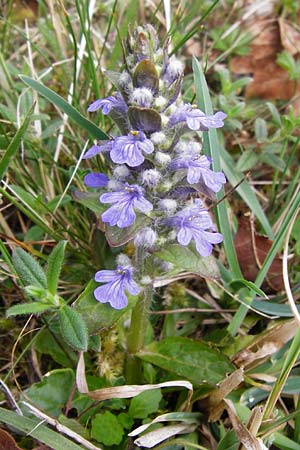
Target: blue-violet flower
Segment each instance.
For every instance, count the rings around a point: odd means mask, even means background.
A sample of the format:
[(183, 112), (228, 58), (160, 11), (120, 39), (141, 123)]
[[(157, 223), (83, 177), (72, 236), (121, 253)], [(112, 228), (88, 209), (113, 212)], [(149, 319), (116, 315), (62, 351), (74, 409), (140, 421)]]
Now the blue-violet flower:
[(110, 152), (110, 156), (112, 161), (118, 164), (122, 164), (126, 163), (129, 167), (136, 167), (140, 165), (144, 162), (143, 152), (147, 154), (151, 154), (154, 150), (154, 146), (150, 139), (147, 139), (144, 133), (140, 131), (132, 131), (126, 136), (117, 137), (113, 142), (112, 149)]
[(106, 187), (108, 183), (109, 179), (107, 175), (102, 173), (93, 172), (88, 174), (84, 176), (84, 182), (88, 187), (95, 188)]
[(212, 244), (216, 244), (222, 242), (223, 238), (221, 233), (205, 231), (214, 227), (208, 211), (203, 208), (201, 201), (196, 201), (193, 205), (185, 208), (171, 217), (165, 220), (165, 223), (176, 228), (177, 241), (180, 245), (187, 246), (193, 238), (194, 239), (197, 250), (201, 256), (206, 257), (212, 253)]
[(173, 126), (180, 122), (186, 122), (188, 127), (192, 130), (197, 131), (208, 131), (209, 128), (220, 128), (224, 126), (223, 120), (227, 115), (220, 111), (212, 115), (207, 115), (199, 109), (194, 107), (189, 104), (184, 104), (177, 109), (170, 117), (170, 125)]
[(215, 172), (210, 169), (211, 161), (207, 156), (203, 155), (199, 156), (189, 155), (178, 157), (173, 160), (170, 165), (171, 170), (187, 169), (187, 179), (188, 183), (192, 184), (196, 184), (201, 179), (207, 187), (216, 193), (222, 188), (222, 184), (226, 184), (226, 179), (225, 175), (221, 172)]
[(128, 107), (120, 93), (117, 92), (112, 95), (106, 98), (100, 99), (98, 99), (91, 103), (88, 109), (89, 112), (93, 112), (96, 111), (101, 108), (104, 115), (108, 115), (112, 109), (122, 112), (126, 112), (128, 108)]
[(116, 225), (120, 228), (128, 227), (134, 223), (136, 216), (134, 208), (144, 213), (148, 213), (153, 209), (153, 205), (143, 196), (144, 189), (137, 185), (131, 185), (126, 182), (121, 190), (103, 194), (100, 197), (100, 202), (105, 203), (112, 203), (114, 204), (101, 215), (103, 222), (108, 222), (111, 227)]
[(132, 277), (133, 267), (129, 266), (125, 267), (118, 265), (116, 270), (102, 270), (95, 273), (95, 281), (98, 282), (105, 283), (104, 285), (97, 287), (94, 291), (94, 295), (97, 301), (104, 303), (110, 303), (111, 306), (116, 309), (121, 309), (126, 307), (128, 303), (127, 297), (124, 291), (126, 291), (133, 295), (137, 295), (139, 292), (139, 287)]

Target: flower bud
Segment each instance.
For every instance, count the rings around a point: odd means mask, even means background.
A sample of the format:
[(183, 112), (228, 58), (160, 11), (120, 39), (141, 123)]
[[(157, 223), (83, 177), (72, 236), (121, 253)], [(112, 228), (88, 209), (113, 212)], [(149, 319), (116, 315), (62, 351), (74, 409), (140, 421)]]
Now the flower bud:
[(176, 211), (177, 207), (177, 203), (176, 200), (172, 199), (161, 199), (158, 204), (158, 208), (163, 211), (167, 214), (172, 214)]
[(117, 264), (124, 267), (131, 266), (131, 262), (129, 257), (125, 254), (124, 253), (120, 253), (117, 257), (116, 260)]
[(155, 186), (159, 183), (161, 179), (161, 175), (158, 170), (154, 169), (149, 169), (142, 172), (141, 177), (141, 182), (142, 184), (150, 187)]
[(162, 132), (156, 132), (151, 134), (150, 138), (153, 144), (156, 145), (160, 146), (161, 145), (166, 141), (166, 135)]
[(125, 165), (117, 165), (114, 169), (113, 174), (116, 180), (124, 181), (128, 179), (130, 175), (130, 171), (128, 167)]
[(128, 87), (131, 83), (132, 81), (130, 76), (128, 72), (126, 71), (124, 71), (120, 74), (119, 79), (119, 83), (120, 87), (124, 88)]
[(162, 152), (156, 152), (155, 157), (156, 162), (160, 165), (163, 166), (165, 166), (169, 164), (171, 160), (171, 159), (170, 155)]
[(134, 243), (136, 247), (141, 247), (148, 250), (152, 249), (155, 242), (156, 242), (157, 236), (156, 232), (151, 228), (147, 227), (143, 229), (135, 236)]
[(143, 107), (145, 107), (149, 108), (151, 105), (153, 100), (153, 96), (151, 91), (149, 89), (145, 88), (137, 88), (135, 89), (134, 89), (130, 96), (130, 103)]
[(108, 190), (115, 191), (119, 189), (122, 185), (119, 180), (115, 179), (110, 179), (108, 182), (107, 186)]

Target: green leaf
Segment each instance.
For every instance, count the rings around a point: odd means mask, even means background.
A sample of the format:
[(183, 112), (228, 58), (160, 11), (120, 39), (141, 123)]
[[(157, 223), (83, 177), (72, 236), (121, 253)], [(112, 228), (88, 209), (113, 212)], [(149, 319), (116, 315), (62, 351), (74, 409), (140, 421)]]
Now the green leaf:
[(107, 208), (107, 206), (101, 203), (100, 204), (99, 198), (100, 194), (99, 193), (91, 192), (82, 192), (76, 190), (72, 192), (72, 198), (77, 202), (83, 205), (97, 214), (97, 216), (101, 215)]
[(2, 179), (8, 167), (11, 160), (17, 151), (18, 151), (21, 140), (28, 127), (30, 123), (31, 118), (34, 106), (35, 105), (33, 105), (28, 112), (21, 126), (16, 133), (13, 138), (6, 150), (0, 162), (0, 179)]
[(250, 170), (251, 169), (258, 163), (259, 159), (258, 155), (252, 150), (246, 150), (246, 151), (242, 153), (242, 154), (238, 160), (236, 166), (237, 170), (241, 171), (241, 172)]
[(52, 252), (48, 259), (47, 280), (47, 286), (50, 293), (54, 295), (56, 293), (59, 279), (59, 277), (63, 262), (65, 249), (67, 241), (60, 241), (56, 246)]
[(119, 422), (115, 415), (108, 411), (103, 414), (97, 414), (92, 421), (91, 437), (104, 444), (108, 446), (117, 445), (121, 443), (124, 434), (124, 430), (122, 426)]
[(21, 248), (17, 248), (13, 253), (12, 259), (15, 269), (17, 273), (24, 285), (32, 285), (40, 287), (45, 288), (47, 287), (47, 283), (46, 276), (42, 268), (34, 258), (30, 254), (26, 252)]
[(278, 432), (277, 432), (273, 435), (274, 437), (273, 444), (277, 446), (279, 449), (284, 450), (300, 450), (300, 444), (292, 440)]
[(239, 441), (236, 434), (234, 430), (231, 430), (227, 432), (221, 441), (220, 441), (216, 450), (237, 450), (239, 446)]
[(69, 345), (76, 350), (81, 351), (86, 351), (88, 344), (88, 338), (87, 329), (84, 321), (80, 313), (70, 306), (66, 305), (59, 310), (59, 318), (62, 336), (63, 335)]
[(169, 337), (158, 342), (154, 342), (147, 346), (140, 352), (136, 356), (146, 361), (156, 365), (179, 376), (186, 378), (196, 384), (202, 384), (204, 383), (213, 385), (224, 379), (226, 375), (235, 369), (227, 357), (205, 343), (199, 341), (195, 341), (182, 337)]
[(82, 450), (82, 447), (78, 445), (66, 438), (60, 434), (50, 429), (46, 426), (42, 424), (40, 419), (34, 419), (21, 416), (14, 412), (7, 410), (3, 408), (0, 408), (0, 422), (1, 422), (14, 428), (25, 434), (30, 436), (47, 445), (54, 450)]
[(35, 90), (56, 106), (70, 117), (74, 121), (81, 127), (87, 131), (90, 135), (99, 140), (105, 140), (110, 138), (102, 130), (93, 123), (87, 119), (76, 109), (59, 95), (41, 83), (29, 77), (24, 75), (20, 75), (20, 79), (26, 84)]
[(260, 143), (264, 142), (267, 140), (268, 136), (268, 132), (267, 125), (265, 120), (261, 118), (257, 118), (255, 121), (255, 136), (259, 144)]
[(174, 244), (167, 247), (160, 251), (155, 253), (159, 258), (170, 263), (174, 264), (177, 268), (198, 274), (205, 278), (209, 278), (214, 279), (220, 278), (219, 270), (214, 256), (210, 256), (205, 258), (201, 257), (195, 249), (178, 245), (179, 244)]
[(74, 307), (81, 315), (88, 329), (89, 334), (91, 335), (99, 333), (99, 331), (110, 328), (114, 323), (118, 321), (121, 316), (129, 311), (134, 305), (136, 301), (136, 296), (135, 298), (128, 296), (129, 303), (126, 308), (119, 310), (113, 308), (108, 304), (99, 303), (94, 296), (94, 289), (100, 285), (92, 280), (88, 284), (85, 289), (75, 302)]
[(151, 414), (159, 410), (159, 404), (162, 398), (161, 389), (153, 389), (155, 390), (150, 390), (143, 392), (137, 396), (132, 399), (130, 405), (128, 413), (132, 418), (139, 419), (145, 419)]
[(6, 317), (14, 316), (18, 315), (35, 314), (39, 314), (51, 309), (51, 305), (43, 303), (35, 302), (30, 302), (32, 303), (21, 304), (15, 305), (9, 308), (6, 312)]
[(59, 364), (64, 367), (73, 367), (76, 365), (78, 358), (76, 353), (71, 350), (69, 346), (63, 342), (61, 336), (56, 336), (54, 337), (48, 329), (42, 329), (39, 333), (34, 343), (35, 349), (39, 352), (43, 354), (50, 355), (53, 360)]
[(105, 235), (109, 245), (112, 247), (117, 247), (125, 244), (131, 240), (140, 230), (151, 224), (151, 219), (143, 214), (138, 214), (135, 221), (131, 226), (124, 228), (119, 228), (116, 226), (112, 226), (106, 225), (105, 231)]
[(25, 390), (26, 397), (48, 413), (56, 417), (60, 414), (65, 407), (71, 393), (75, 380), (75, 376), (73, 370), (64, 368), (66, 369), (57, 369), (50, 372), (45, 376), (41, 382), (33, 384), (32, 386)]
[(269, 297), (264, 293), (264, 291), (255, 285), (256, 284), (252, 282), (244, 279), (239, 279), (237, 280), (233, 280), (230, 284), (231, 287), (235, 289), (239, 289), (245, 287), (246, 285), (246, 287), (260, 296), (267, 298)]

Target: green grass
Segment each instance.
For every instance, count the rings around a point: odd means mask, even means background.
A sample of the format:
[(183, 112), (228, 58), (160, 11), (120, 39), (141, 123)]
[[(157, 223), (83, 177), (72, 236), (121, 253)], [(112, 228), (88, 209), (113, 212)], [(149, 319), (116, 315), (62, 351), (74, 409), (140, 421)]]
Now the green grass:
[[(1, 395), (0, 423), (9, 429), (18, 430), (22, 434), (11, 433), (22, 448), (34, 448), (39, 441), (55, 447), (123, 450), (131, 448), (127, 435), (145, 422), (154, 422), (155, 449), (210, 449), (212, 440), (217, 450), (246, 449), (245, 436), (236, 425), (241, 421), (255, 444), (260, 437), (269, 449), (300, 450), (299, 394), (299, 336), (288, 305), (286, 292), (270, 292), (267, 271), (282, 249), (291, 223), (299, 208), (299, 117), (282, 102), (245, 98), (245, 87), (250, 80), (231, 72), (230, 60), (235, 55), (246, 55), (253, 37), (242, 30), (239, 21), (245, 10), (234, 10), (232, 1), (171, 2), (171, 29), (166, 31), (163, 2), (145, 4), (136, 0), (98, 2), (39, 2), (34, 13), (20, 2), (16, 8), (10, 0), (4, 6), (0, 18), (0, 192), (1, 314), (0, 321), (1, 377), (8, 387)], [(177, 277), (175, 268), (168, 276), (177, 278), (171, 283), (158, 279), (150, 314), (143, 322), (141, 361), (136, 374), (138, 384), (153, 384), (185, 378), (184, 367), (188, 367), (188, 375), (195, 384), (193, 393), (175, 384), (162, 391), (158, 388), (131, 399), (130, 388), (114, 399), (97, 402), (97, 390), (125, 385), (125, 354), (130, 315), (137, 299), (131, 298), (124, 314), (102, 304), (100, 310), (93, 296), (95, 270), (114, 267), (119, 249), (108, 247), (93, 196), (86, 198), (80, 192), (86, 191), (83, 179), (90, 169), (108, 172), (104, 157), (81, 161), (84, 150), (95, 141), (106, 139), (118, 133), (111, 119), (99, 113), (89, 115), (86, 110), (92, 100), (109, 95), (115, 89), (105, 75), (105, 70), (121, 71), (124, 67), (123, 46), (128, 30), (144, 20), (151, 22), (163, 41), (168, 34), (172, 43), (170, 53), (180, 57), (186, 66), (183, 96), (209, 114), (221, 108), (228, 114), (224, 129), (210, 131), (203, 137), (203, 151), (212, 158), (214, 170), (223, 170), (229, 182), (210, 207), (225, 243), (215, 252), (221, 276), (217, 283), (191, 274)], [(11, 317), (7, 310), (25, 302), (24, 311), (30, 310), (33, 300), (30, 289), (26, 291), (12, 252), (21, 247), (28, 255), (29, 265), (38, 262), (45, 274), (53, 274), (48, 287), (53, 299), (56, 293), (62, 301), (45, 314)], [(234, 241), (239, 216), (250, 211), (258, 233), (266, 235), (272, 242), (251, 284), (243, 279), (241, 262), (237, 258)], [(288, 276), (295, 302), (299, 299), (300, 240), (298, 218), (290, 234), (289, 251), (291, 258)], [(36, 428), (38, 422), (24, 408), (24, 417), (10, 411), (12, 398), (21, 406), (22, 397), (66, 427), (65, 433), (44, 423)], [(182, 437), (171, 431), (166, 443), (159, 441), (160, 428), (168, 419), (183, 432)], [(279, 5), (296, 28), (297, 1), (282, 1)], [(229, 399), (235, 407), (236, 421), (229, 412), (230, 404), (209, 402), (219, 396)], [(47, 309), (47, 291), (39, 297), (32, 311)], [(86, 382), (95, 397), (91, 398), (75, 389), (76, 370), (79, 388)], [(206, 379), (215, 363), (219, 388)], [(88, 342), (82, 317), (90, 323), (93, 333)], [(243, 381), (236, 383), (239, 364), (244, 366)], [(85, 372), (82, 357), (77, 368), (78, 350), (88, 348), (84, 354)], [(107, 436), (97, 433), (98, 424), (111, 430)], [(129, 242), (121, 248), (131, 257), (133, 249)], [(206, 422), (209, 416), (218, 412), (220, 416), (212, 422)], [(196, 54), (193, 59), (187, 48), (193, 43)], [(78, 331), (82, 342), (71, 347)], [(229, 190), (245, 178), (233, 193)], [(255, 426), (249, 422), (256, 413)], [(72, 430), (80, 440), (72, 439)], [(68, 307), (75, 303), (75, 310)]]

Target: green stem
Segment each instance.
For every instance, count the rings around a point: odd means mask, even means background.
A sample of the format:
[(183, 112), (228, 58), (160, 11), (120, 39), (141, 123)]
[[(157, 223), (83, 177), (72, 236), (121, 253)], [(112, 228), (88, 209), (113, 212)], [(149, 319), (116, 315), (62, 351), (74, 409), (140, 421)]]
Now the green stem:
[(128, 384), (137, 384), (141, 383), (141, 360), (135, 357), (135, 354), (139, 352), (144, 346), (148, 323), (149, 310), (151, 305), (153, 292), (153, 287), (151, 283), (145, 287), (138, 300), (132, 312), (130, 329), (128, 334), (127, 347), (128, 352), (126, 366), (126, 379)]

